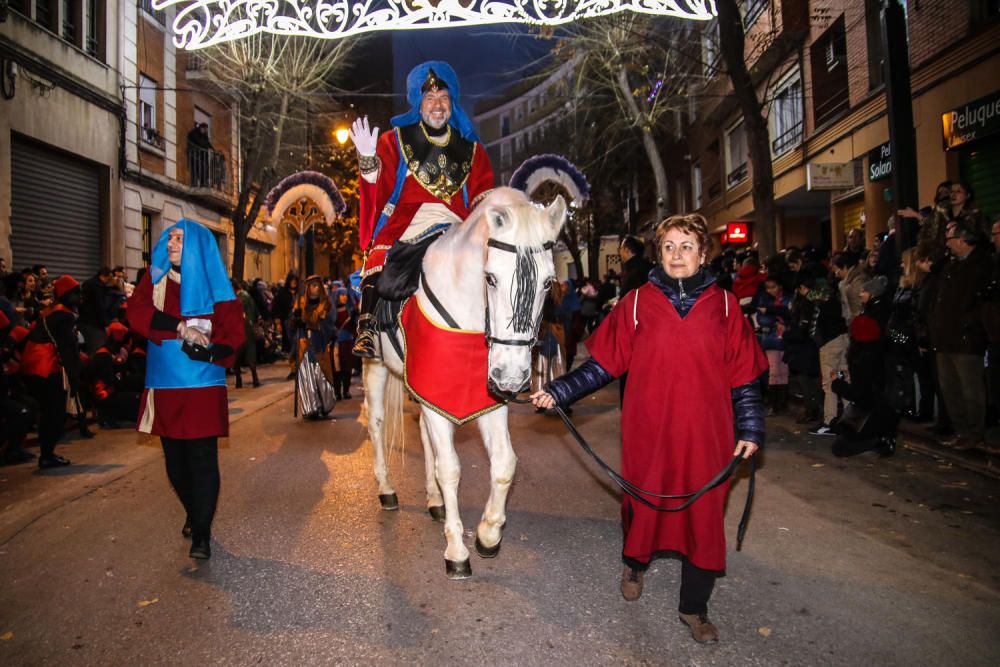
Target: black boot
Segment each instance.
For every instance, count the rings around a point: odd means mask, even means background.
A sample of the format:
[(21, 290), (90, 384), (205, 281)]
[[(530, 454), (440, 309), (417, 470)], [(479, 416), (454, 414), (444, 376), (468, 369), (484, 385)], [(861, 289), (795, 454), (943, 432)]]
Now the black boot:
[(359, 316), (357, 338), (351, 353), (362, 358), (374, 358), (376, 354), (375, 339), (377, 335), (375, 316), (375, 308), (378, 301), (378, 297), (374, 281), (371, 284), (362, 284), (361, 312)]
[(257, 372), (257, 366), (252, 366), (250, 367), (252, 379), (252, 386), (255, 388), (260, 387), (260, 383)]

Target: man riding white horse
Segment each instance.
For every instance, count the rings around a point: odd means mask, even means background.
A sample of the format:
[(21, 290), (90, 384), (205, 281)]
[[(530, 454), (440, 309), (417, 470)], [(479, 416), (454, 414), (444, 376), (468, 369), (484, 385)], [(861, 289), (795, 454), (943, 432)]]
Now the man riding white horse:
[(378, 128), (369, 129), (367, 117), (356, 119), (351, 130), (351, 137), (359, 154), (360, 180), (360, 241), (366, 250), (362, 276), (362, 303), (354, 354), (368, 359), (376, 356), (376, 306), (380, 297), (398, 301), (412, 293), (423, 252), (432, 240), (454, 223), (464, 220), (475, 206), (493, 188), (493, 171), (484, 146), (479, 142), (470, 118), (459, 105), (459, 82), (451, 66), (441, 61), (428, 61), (414, 68), (407, 77), (407, 98), (411, 105), (411, 111), (391, 119), (394, 131), (378, 137)]

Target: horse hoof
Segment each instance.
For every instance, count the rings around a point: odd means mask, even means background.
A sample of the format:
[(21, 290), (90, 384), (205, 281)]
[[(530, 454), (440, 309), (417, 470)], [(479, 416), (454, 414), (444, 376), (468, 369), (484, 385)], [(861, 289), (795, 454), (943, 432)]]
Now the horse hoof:
[(428, 508), (428, 512), (431, 517), (435, 522), (444, 523), (446, 519), (446, 512), (444, 506), (432, 506)]
[(399, 505), (398, 498), (396, 493), (389, 494), (379, 494), (379, 501), (382, 509), (388, 511), (399, 509)]
[(472, 574), (471, 566), (469, 560), (467, 559), (463, 561), (454, 561), (445, 559), (446, 565), (446, 573), (448, 578), (456, 580), (470, 578)]
[(484, 546), (477, 535), (475, 542), (475, 549), (479, 556), (483, 558), (493, 558), (497, 556), (500, 550), (501, 542), (499, 542), (495, 545), (491, 547)]

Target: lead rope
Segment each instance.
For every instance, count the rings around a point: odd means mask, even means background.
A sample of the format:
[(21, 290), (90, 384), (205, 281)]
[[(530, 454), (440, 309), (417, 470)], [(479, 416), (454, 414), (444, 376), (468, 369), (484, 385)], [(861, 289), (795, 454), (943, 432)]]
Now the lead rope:
[[(555, 410), (573, 437), (580, 446), (611, 479), (629, 496), (638, 502), (657, 512), (679, 512), (687, 509), (708, 492), (721, 485), (734, 473), (740, 462), (744, 460), (741, 456), (735, 455), (729, 464), (700, 489), (694, 492), (681, 494), (659, 494), (643, 489), (626, 479), (599, 456), (580, 433), (561, 407), (556, 405)], [(737, 531), (737, 551), (741, 550), (752, 505), (755, 489), (755, 459), (752, 455), (749, 459), (750, 469), (746, 500)], [(668, 500), (685, 500), (676, 507), (662, 507), (651, 502), (644, 497)], [(515, 395), (504, 397), (505, 401), (520, 404), (530, 403), (531, 399), (520, 399)]]

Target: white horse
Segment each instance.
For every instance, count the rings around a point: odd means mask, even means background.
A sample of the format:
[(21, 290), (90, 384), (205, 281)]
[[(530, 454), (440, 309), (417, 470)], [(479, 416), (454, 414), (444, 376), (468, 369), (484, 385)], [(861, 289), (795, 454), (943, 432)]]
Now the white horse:
[[(503, 396), (525, 391), (530, 380), (531, 355), (546, 291), (555, 277), (553, 257), (550, 250), (566, 218), (566, 206), (561, 196), (546, 208), (531, 202), (523, 192), (506, 187), (493, 190), (462, 223), (457, 223), (429, 247), (423, 261), (423, 280), (414, 297), (432, 322), (443, 327), (450, 316), (459, 329), (485, 332), (488, 350), (488, 385), (492, 394)], [(454, 445), (455, 423), (422, 404), (419, 429), (425, 457), (427, 505), (432, 518), (444, 521), (446, 574), (455, 580), (471, 576), (468, 551), (462, 541), (463, 531), (458, 502), (460, 464)], [(374, 450), (374, 468), (382, 509), (398, 510), (398, 499), (389, 478), (386, 460), (386, 427), (401, 434), (404, 363), (384, 332), (379, 339), (381, 358), (365, 360), (363, 377), (368, 430)], [(505, 520), (505, 504), (517, 465), (507, 426), (508, 411), (506, 404), (476, 418), (490, 460), (491, 492), (477, 529), (476, 550), (484, 558), (498, 554)]]

